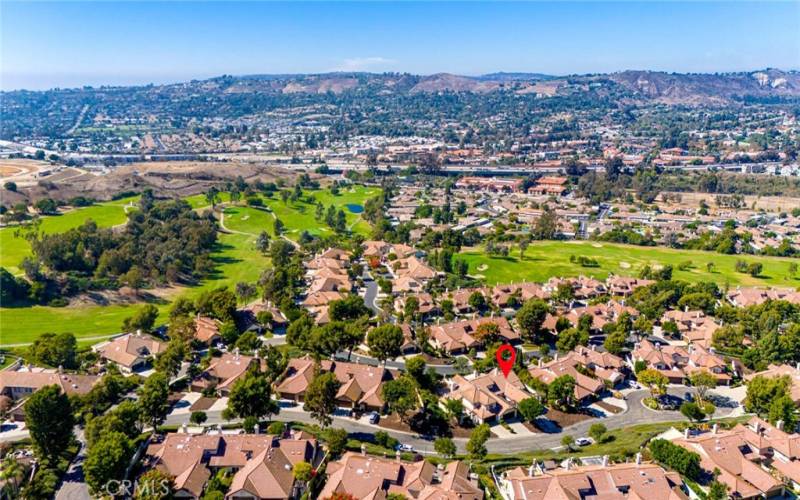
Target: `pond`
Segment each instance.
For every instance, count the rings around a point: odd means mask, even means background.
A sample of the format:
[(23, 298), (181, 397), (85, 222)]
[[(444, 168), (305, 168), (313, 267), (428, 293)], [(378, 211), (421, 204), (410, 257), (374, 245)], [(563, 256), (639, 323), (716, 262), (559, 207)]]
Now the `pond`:
[(352, 213), (357, 214), (361, 213), (364, 211), (364, 207), (362, 205), (358, 204), (345, 204), (346, 208)]

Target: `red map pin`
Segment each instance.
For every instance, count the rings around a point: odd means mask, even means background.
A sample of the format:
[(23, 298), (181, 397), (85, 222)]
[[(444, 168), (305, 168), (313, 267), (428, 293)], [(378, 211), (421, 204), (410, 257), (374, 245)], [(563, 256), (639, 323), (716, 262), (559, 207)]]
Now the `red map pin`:
[(507, 378), (509, 373), (514, 365), (516, 353), (514, 348), (508, 344), (503, 344), (496, 350), (496, 359), (505, 378)]

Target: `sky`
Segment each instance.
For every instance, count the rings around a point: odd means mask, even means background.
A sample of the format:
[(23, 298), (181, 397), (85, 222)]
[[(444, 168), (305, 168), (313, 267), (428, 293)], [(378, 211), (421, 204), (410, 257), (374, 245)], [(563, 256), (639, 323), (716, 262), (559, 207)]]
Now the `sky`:
[(558, 75), (609, 72), (636, 69), (688, 72), (744, 71), (767, 68), (800, 69), (800, 2), (618, 2), (438, 2), (434, 3), (396, 2), (285, 3), (271, 2), (7, 2), (0, 0), (0, 86), (3, 90), (177, 82), (221, 75), (307, 73), (336, 71), (407, 72), (424, 75), (442, 72), (471, 75), (495, 72), (532, 72)]

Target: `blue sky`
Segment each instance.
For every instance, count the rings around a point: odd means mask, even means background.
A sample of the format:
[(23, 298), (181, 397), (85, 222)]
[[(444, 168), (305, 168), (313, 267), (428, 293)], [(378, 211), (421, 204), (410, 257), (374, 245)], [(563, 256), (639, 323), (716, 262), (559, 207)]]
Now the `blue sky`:
[(20, 3), (1, 1), (0, 8), (0, 84), (3, 89), (65, 87), (82, 85), (162, 83), (227, 74), (292, 73), (339, 71), (403, 71), (422, 74), (445, 72), (471, 75), (499, 71), (515, 71), (566, 74), (642, 69), (688, 72), (738, 71), (773, 67), (800, 70), (800, 2), (765, 3), (729, 2), (637, 2), (425, 3), (390, 3), (156, 2), (129, 3), (107, 2)]

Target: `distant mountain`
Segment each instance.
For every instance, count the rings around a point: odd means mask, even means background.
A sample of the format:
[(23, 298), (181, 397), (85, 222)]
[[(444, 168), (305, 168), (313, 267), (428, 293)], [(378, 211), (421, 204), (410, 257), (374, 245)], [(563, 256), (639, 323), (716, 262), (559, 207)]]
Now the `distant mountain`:
[(800, 73), (793, 71), (788, 72), (775, 69), (768, 69), (760, 71), (718, 74), (685, 74), (645, 71), (628, 71), (595, 77), (578, 77), (578, 79), (589, 79), (606, 78), (619, 84), (638, 96), (671, 104), (723, 104), (733, 99), (747, 96), (762, 97), (800, 96)]
[(556, 76), (539, 73), (515, 72), (495, 72), (474, 77), (475, 79), (501, 82), (510, 81), (527, 81), (548, 80), (557, 78)]

